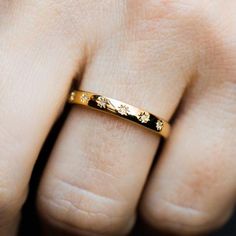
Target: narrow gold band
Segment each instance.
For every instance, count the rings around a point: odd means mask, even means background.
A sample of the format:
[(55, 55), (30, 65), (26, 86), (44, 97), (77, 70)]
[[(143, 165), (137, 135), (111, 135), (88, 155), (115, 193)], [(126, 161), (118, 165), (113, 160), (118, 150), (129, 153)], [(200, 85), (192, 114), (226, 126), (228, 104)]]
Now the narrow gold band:
[(70, 93), (69, 97), (68, 102), (72, 104), (77, 104), (86, 106), (115, 115), (133, 122), (138, 124), (153, 131), (166, 138), (169, 136), (170, 128), (169, 123), (162, 119), (146, 111), (137, 108), (131, 105), (100, 95), (85, 91), (75, 90)]

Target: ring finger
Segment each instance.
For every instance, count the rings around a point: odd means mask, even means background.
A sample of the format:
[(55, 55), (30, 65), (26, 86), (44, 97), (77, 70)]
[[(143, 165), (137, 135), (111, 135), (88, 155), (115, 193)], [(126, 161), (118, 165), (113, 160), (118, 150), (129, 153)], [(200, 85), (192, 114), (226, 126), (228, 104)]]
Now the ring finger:
[[(123, 234), (128, 232), (134, 223), (136, 206), (159, 142), (159, 137), (148, 131), (116, 118), (80, 107), (74, 107), (60, 135), (44, 174), (39, 193), (38, 204), (41, 215), (46, 221), (57, 228), (84, 234), (107, 235)], [(191, 72), (193, 63), (189, 59), (191, 50), (186, 50), (186, 43), (180, 40), (176, 43), (165, 42), (160, 45), (161, 41), (157, 38), (155, 43), (140, 39), (135, 41), (129, 40), (124, 44), (120, 36), (107, 42), (104, 46), (100, 47), (89, 60), (80, 86), (81, 90), (92, 91), (144, 108), (165, 119), (169, 120), (179, 102)], [(166, 59), (166, 55), (174, 51), (176, 56)], [(185, 68), (178, 68), (181, 63)], [(178, 86), (172, 86), (177, 82)]]

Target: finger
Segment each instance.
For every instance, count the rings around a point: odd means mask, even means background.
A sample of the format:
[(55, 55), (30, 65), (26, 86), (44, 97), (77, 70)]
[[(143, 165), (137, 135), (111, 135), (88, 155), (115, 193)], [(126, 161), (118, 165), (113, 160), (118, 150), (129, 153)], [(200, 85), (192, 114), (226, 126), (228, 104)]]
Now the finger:
[[(236, 174), (235, 170), (236, 164), (235, 156), (236, 150), (235, 131), (236, 110), (235, 103), (236, 99), (235, 72), (234, 63), (236, 59), (231, 51), (222, 50), (219, 54), (219, 48), (215, 48), (210, 51), (216, 53), (210, 54), (208, 64), (203, 60), (204, 66), (199, 66), (204, 70), (198, 73), (201, 75), (188, 92), (184, 102), (180, 110), (170, 138), (152, 175), (141, 205), (141, 210), (144, 217), (147, 221), (155, 227), (177, 232), (181, 234), (186, 233), (196, 233), (201, 234), (222, 226), (232, 213), (235, 204), (236, 188)], [(227, 64), (222, 63), (222, 57)], [(214, 61), (214, 65), (210, 64)]]
[[(160, 138), (151, 133), (117, 118), (79, 107), (74, 107), (61, 133), (45, 171), (38, 195), (38, 207), (43, 219), (57, 228), (84, 235), (122, 235), (128, 232), (134, 223), (137, 203)], [(113, 37), (92, 53), (93, 57), (89, 59), (80, 88), (84, 90), (93, 91), (146, 109), (168, 120), (174, 111), (182, 94), (193, 65), (192, 48), (182, 41), (182, 35), (178, 39), (179, 32), (173, 32), (177, 42), (170, 41), (162, 42), (160, 38), (142, 28), (135, 28), (138, 39), (133, 40), (134, 33), (130, 31), (130, 36), (124, 41), (124, 31)], [(147, 37), (154, 38), (155, 43), (150, 42)], [(165, 58), (170, 52), (175, 56)], [(96, 25), (96, 33), (100, 28)], [(172, 84), (179, 84), (173, 88)], [(166, 28), (163, 32), (165, 38)], [(183, 67), (178, 67), (180, 62)], [(106, 39), (111, 37), (106, 35)]]
[[(46, 20), (49, 18), (42, 18), (41, 14), (45, 16), (51, 14), (50, 8), (45, 5), (29, 4), (26, 5), (17, 3), (9, 6), (1, 17), (0, 38), (1, 36), (0, 53), (0, 152), (0, 235), (13, 235), (16, 230), (20, 215), (20, 209), (26, 197), (28, 185), (33, 166), (42, 145), (52, 125), (63, 107), (70, 85), (72, 76), (77, 71), (75, 57), (68, 45), (61, 41), (61, 33), (52, 33), (54, 26)], [(69, 37), (67, 43), (71, 43)], [(76, 54), (80, 51), (74, 50)], [(7, 24), (4, 23), (6, 19)]]

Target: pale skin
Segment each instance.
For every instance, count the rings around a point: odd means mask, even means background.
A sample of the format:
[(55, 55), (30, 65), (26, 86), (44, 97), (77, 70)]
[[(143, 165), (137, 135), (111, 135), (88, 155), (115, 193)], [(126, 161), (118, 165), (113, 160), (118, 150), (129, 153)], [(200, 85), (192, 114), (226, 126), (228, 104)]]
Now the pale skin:
[(0, 235), (9, 236), (16, 235), (20, 217), (20, 211), (28, 192), (28, 185), (33, 167), (44, 142), (52, 126), (62, 111), (74, 76), (80, 74), (80, 89), (96, 92), (128, 103), (149, 111), (167, 120), (176, 115), (172, 122), (172, 131), (165, 143), (157, 162), (150, 173), (150, 168), (158, 149), (160, 137), (140, 127), (111, 116), (77, 106), (73, 107), (58, 138), (41, 179), (37, 200), (38, 211), (42, 221), (42, 225), (46, 224), (44, 235), (50, 234), (47, 228), (54, 227), (58, 233), (63, 230), (69, 235), (127, 235), (134, 225), (137, 214), (153, 228), (176, 233), (180, 235), (194, 234), (199, 235), (221, 227), (229, 218), (233, 212), (236, 194), (236, 0), (206, 0), (103, 0), (39, 1), (27, 0), (7, 1), (1, 0), (0, 5)]

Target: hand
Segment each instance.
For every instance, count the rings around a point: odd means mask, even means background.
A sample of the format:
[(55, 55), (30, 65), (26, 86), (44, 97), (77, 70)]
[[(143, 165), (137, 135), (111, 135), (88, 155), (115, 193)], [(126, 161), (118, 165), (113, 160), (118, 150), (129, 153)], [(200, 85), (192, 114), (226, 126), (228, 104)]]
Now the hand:
[(44, 172), (38, 193), (38, 210), (44, 222), (64, 232), (80, 235), (123, 235), (128, 233), (133, 226), (138, 211), (144, 220), (154, 227), (182, 234), (207, 232), (223, 225), (232, 213), (236, 195), (236, 125), (236, 2), (232, 0), (227, 1), (195, 0), (162, 1), (154, 0), (102, 0), (41, 1), (20, 0), (16, 1), (1, 1), (0, 7), (0, 235), (15, 235), (20, 217), (20, 210), (27, 196), (27, 189), (33, 167), (43, 143), (66, 102), (72, 79), (77, 73), (81, 75), (80, 89), (96, 92), (128, 103), (147, 110), (169, 121), (176, 114), (172, 122), (172, 131), (154, 168), (149, 172), (159, 143), (160, 137), (132, 124), (109, 115), (74, 106), (63, 128)]

